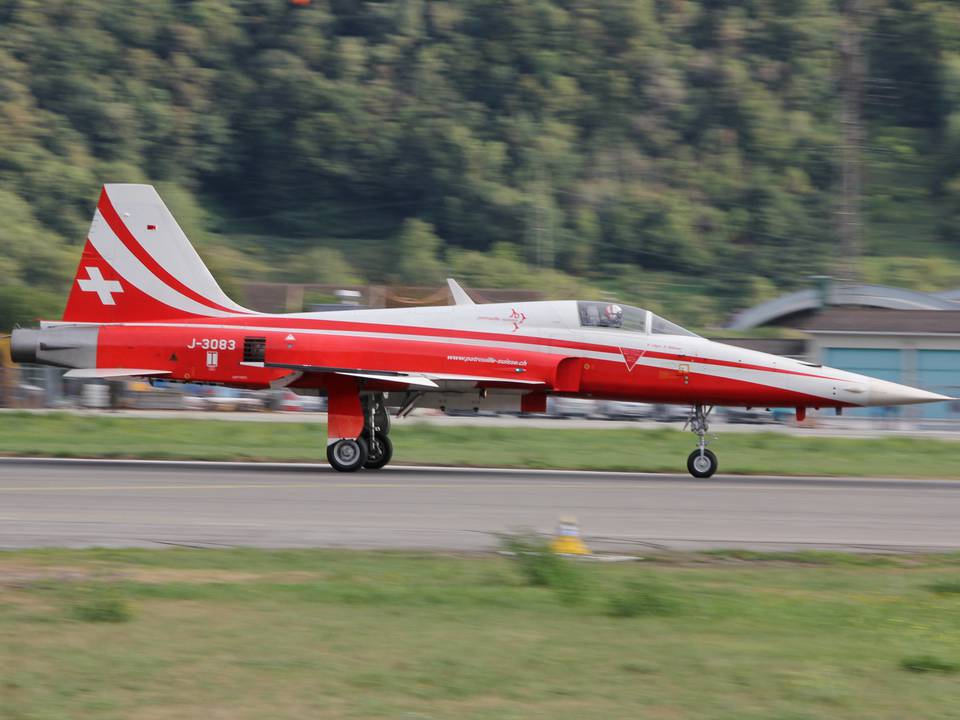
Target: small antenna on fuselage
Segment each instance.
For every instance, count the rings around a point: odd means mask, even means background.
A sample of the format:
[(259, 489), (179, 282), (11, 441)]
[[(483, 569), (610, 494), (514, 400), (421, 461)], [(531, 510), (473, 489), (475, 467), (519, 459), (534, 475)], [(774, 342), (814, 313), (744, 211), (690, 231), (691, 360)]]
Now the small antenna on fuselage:
[(454, 301), (455, 305), (474, 305), (475, 303), (461, 286), (452, 278), (447, 278), (447, 283)]

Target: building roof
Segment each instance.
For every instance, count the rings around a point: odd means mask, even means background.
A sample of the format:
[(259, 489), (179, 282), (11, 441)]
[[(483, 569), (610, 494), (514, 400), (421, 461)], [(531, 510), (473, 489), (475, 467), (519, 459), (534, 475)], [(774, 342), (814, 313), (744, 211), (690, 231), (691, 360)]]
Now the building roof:
[[(949, 311), (959, 309), (960, 290), (936, 294), (878, 285), (836, 283), (830, 286), (827, 299), (830, 306), (881, 308), (901, 310), (932, 310)], [(799, 315), (811, 312), (822, 306), (823, 298), (820, 291), (811, 288), (787, 294), (752, 307), (740, 311), (733, 316), (727, 326), (731, 329), (747, 329), (769, 324), (778, 324)]]
[(709, 339), (729, 345), (776, 355), (799, 358), (803, 357), (806, 352), (806, 339), (798, 338), (729, 338), (718, 335), (711, 335)]
[(864, 308), (829, 308), (798, 323), (796, 327), (813, 334), (823, 332), (838, 333), (919, 334), (960, 334), (960, 310), (895, 310)]

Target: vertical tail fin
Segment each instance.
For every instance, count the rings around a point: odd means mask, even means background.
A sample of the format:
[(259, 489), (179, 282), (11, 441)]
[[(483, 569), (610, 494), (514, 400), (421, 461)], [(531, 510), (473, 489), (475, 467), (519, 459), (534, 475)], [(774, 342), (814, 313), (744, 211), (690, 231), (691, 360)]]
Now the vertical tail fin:
[(227, 298), (152, 185), (108, 184), (103, 187), (63, 316), (66, 322), (123, 322), (155, 320), (178, 317), (218, 317), (252, 313)]

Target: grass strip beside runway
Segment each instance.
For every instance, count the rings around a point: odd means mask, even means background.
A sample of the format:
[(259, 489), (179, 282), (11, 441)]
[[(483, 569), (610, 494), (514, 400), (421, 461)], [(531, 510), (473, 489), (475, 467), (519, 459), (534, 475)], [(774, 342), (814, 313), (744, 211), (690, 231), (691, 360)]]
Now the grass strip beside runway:
[[(235, 422), (213, 419), (150, 419), (60, 414), (0, 413), (0, 454), (30, 456), (325, 462), (325, 426), (314, 423)], [(458, 425), (445, 427), (412, 422), (394, 424), (395, 463), (469, 466), (664, 472), (685, 472), (685, 459), (694, 446), (694, 435), (675, 429), (560, 429)], [(960, 478), (959, 445), (948, 441), (897, 437), (870, 439), (807, 437), (768, 432), (746, 433), (725, 433), (711, 446), (720, 458), (720, 473), (950, 478)]]
[(946, 718), (956, 710), (960, 635), (960, 556), (902, 557), (752, 554), (678, 555), (619, 565), (572, 564), (539, 587), (509, 558), (333, 551), (176, 550), (46, 550), (0, 553), (0, 718), (65, 717), (96, 720), (187, 717), (272, 718), (433, 718), (553, 720), (671, 718), (759, 720), (763, 718)]

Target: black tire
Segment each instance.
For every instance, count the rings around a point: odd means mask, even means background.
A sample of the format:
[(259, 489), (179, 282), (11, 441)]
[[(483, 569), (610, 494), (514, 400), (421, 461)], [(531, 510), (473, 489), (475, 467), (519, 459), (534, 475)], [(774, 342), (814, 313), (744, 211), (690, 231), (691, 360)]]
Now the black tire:
[(327, 446), (327, 460), (335, 470), (342, 472), (354, 472), (363, 467), (368, 457), (368, 447), (366, 441), (362, 438), (355, 439), (342, 439)]
[(701, 460), (701, 453), (698, 448), (690, 454), (687, 461), (687, 467), (690, 474), (696, 478), (708, 478), (714, 475), (718, 468), (718, 461), (716, 456), (711, 450), (703, 450), (703, 460)]
[(375, 412), (374, 420), (376, 432), (379, 434), (388, 435), (391, 429), (391, 418), (389, 414), (382, 404), (379, 404)]
[(378, 432), (375, 435), (374, 440), (369, 449), (368, 457), (364, 465), (366, 469), (377, 470), (386, 466), (392, 458), (393, 452), (393, 446), (392, 442), (387, 435)]

